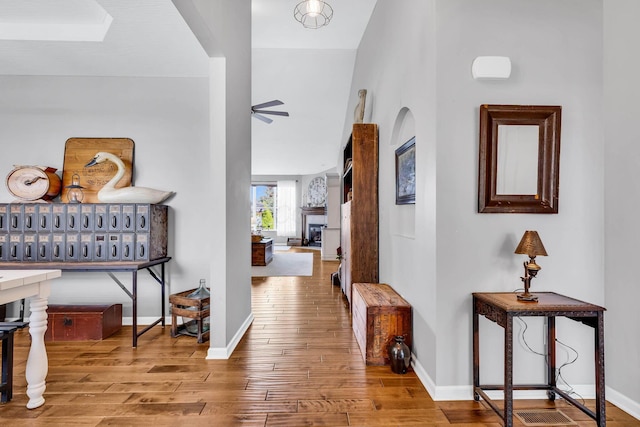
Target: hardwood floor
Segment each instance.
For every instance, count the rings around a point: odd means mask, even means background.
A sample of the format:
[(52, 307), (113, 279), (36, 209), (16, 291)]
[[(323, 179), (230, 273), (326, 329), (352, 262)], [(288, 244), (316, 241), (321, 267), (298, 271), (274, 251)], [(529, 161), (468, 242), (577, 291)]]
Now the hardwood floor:
[[(319, 251), (314, 251), (313, 277), (288, 277), (254, 278), (252, 282), (254, 322), (229, 360), (205, 360), (209, 343), (197, 344), (194, 337), (170, 337), (170, 327), (156, 327), (140, 338), (138, 349), (131, 348), (131, 329), (127, 326), (114, 336), (99, 342), (56, 342), (47, 344), (50, 365), (44, 406), (33, 410), (26, 409), (24, 369), (29, 342), (28, 332), (22, 331), (16, 335), (14, 399), (9, 403), (0, 405), (0, 426), (190, 426), (422, 426), (497, 427), (501, 425), (498, 417), (480, 401), (434, 402), (413, 372), (403, 375), (393, 374), (389, 367), (365, 367), (352, 331), (349, 312), (339, 289), (330, 284), (330, 274), (337, 269), (337, 262), (320, 262)], [(612, 405), (607, 406), (608, 427), (640, 426), (640, 422)], [(584, 414), (559, 399), (554, 404), (581, 426), (595, 426)], [(518, 408), (552, 407), (548, 401), (519, 401), (515, 402)]]

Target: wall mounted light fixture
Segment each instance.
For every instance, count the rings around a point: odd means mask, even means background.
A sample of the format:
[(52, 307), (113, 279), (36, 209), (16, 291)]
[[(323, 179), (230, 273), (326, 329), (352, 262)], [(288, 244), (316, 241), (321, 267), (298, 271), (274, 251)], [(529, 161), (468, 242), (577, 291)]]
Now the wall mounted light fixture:
[(511, 62), (509, 57), (499, 56), (480, 56), (475, 58), (472, 64), (472, 74), (474, 79), (509, 79), (511, 72)]

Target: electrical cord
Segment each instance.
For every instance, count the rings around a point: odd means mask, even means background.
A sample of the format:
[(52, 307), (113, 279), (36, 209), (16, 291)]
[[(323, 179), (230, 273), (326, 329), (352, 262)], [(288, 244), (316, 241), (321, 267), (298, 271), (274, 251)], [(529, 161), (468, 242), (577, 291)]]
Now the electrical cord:
[(530, 352), (540, 356), (545, 357), (545, 364), (546, 362), (546, 354), (537, 351), (532, 348), (527, 342), (525, 338), (525, 334), (528, 328), (528, 324), (524, 320), (519, 317), (515, 317), (521, 324), (520, 331), (518, 335), (518, 340), (521, 344), (524, 347)]
[[(562, 390), (567, 394), (576, 396), (581, 400), (584, 405), (585, 401), (582, 395), (576, 392), (574, 388), (562, 375), (562, 368), (563, 368), (576, 362), (580, 354), (572, 347), (555, 338), (555, 342), (572, 351), (575, 355), (572, 360), (568, 360), (556, 368), (556, 385), (560, 379), (568, 389)], [(520, 323), (520, 330), (518, 334), (518, 340), (523, 347), (528, 351), (534, 354), (544, 357), (546, 366), (549, 365), (547, 354), (534, 350), (528, 343), (526, 339), (525, 334), (528, 328), (528, 323), (520, 317), (515, 317)], [(518, 292), (523, 289), (517, 289), (513, 292)], [(568, 357), (569, 353), (567, 353)]]
[(585, 404), (585, 400), (580, 394), (575, 391), (574, 387), (569, 384), (562, 375), (562, 368), (571, 364), (577, 361), (579, 354), (574, 348), (568, 345), (557, 339), (555, 339), (555, 342), (572, 351), (576, 355), (572, 360), (568, 360), (557, 368), (556, 381), (557, 384), (560, 379), (568, 388), (568, 390), (563, 390), (568, 394), (577, 396), (581, 400), (583, 405)]

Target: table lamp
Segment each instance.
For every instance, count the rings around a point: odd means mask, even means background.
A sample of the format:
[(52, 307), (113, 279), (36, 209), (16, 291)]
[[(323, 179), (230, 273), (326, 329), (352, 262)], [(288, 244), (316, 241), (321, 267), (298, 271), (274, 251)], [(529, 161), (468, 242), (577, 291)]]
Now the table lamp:
[(537, 273), (542, 268), (534, 262), (536, 255), (547, 256), (547, 253), (537, 231), (532, 231), (526, 230), (520, 242), (515, 251), (516, 254), (524, 254), (529, 256), (529, 260), (524, 262), (524, 277), (521, 278), (524, 284), (524, 293), (518, 294), (517, 299), (522, 301), (537, 302), (539, 298), (535, 295), (530, 293), (529, 290), (532, 278), (536, 277)]

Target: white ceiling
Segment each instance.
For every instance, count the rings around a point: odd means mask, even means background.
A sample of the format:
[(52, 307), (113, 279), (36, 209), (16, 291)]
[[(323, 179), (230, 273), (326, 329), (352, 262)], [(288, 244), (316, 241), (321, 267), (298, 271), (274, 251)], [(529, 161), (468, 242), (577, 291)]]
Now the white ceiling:
[(294, 8), (300, 0), (252, 0), (252, 42), (254, 48), (322, 49), (357, 49), (365, 29), (377, 0), (326, 0), (334, 10), (333, 18), (328, 25), (317, 30), (306, 29), (294, 19)]
[[(329, 0), (335, 14), (329, 25), (318, 30), (306, 29), (292, 18), (297, 0), (252, 0), (253, 18), (252, 40), (254, 51), (253, 65), (252, 100), (254, 104), (279, 99), (286, 104), (272, 109), (289, 111), (290, 117), (273, 116), (274, 122), (270, 124), (252, 119), (253, 175), (297, 175), (314, 174), (335, 167), (342, 136), (356, 50), (377, 0)], [(206, 77), (208, 72), (208, 58), (170, 0), (56, 0), (54, 8), (50, 0), (0, 0), (0, 39), (0, 71), (4, 75), (52, 75)], [(46, 40), (7, 40), (10, 30), (43, 29), (38, 36)], [(96, 40), (99, 29), (108, 30), (103, 41), (50, 41), (55, 40), (74, 40), (70, 34), (85, 40)]]
[[(113, 18), (112, 22), (103, 42), (55, 41), (14, 41), (0, 40), (0, 74), (27, 75), (113, 76), (166, 76), (207, 77), (208, 59), (196, 39), (170, 0), (96, 0), (97, 4)], [(80, 14), (76, 13), (77, 1), (93, 3), (94, 0), (56, 0), (57, 10), (56, 18), (64, 16), (66, 20), (75, 19), (71, 24), (80, 24), (79, 18)], [(28, 22), (32, 15), (27, 14), (18, 19), (15, 9), (13, 14), (17, 22)], [(0, 0), (0, 15), (7, 10), (1, 7), (17, 0)], [(46, 4), (52, 0), (18, 0)], [(0, 28), (5, 23), (0, 21)]]
[(290, 117), (275, 117), (274, 122), (268, 125), (258, 120), (252, 120), (252, 168), (254, 174), (315, 174), (336, 167), (346, 115), (356, 51), (375, 4), (376, 0), (328, 0), (334, 11), (334, 17), (328, 25), (316, 30), (305, 28), (292, 17), (297, 0), (253, 0), (252, 42), (253, 46), (253, 71), (252, 100), (254, 104), (279, 99), (286, 104), (272, 109), (277, 110), (283, 109), (290, 113)]

